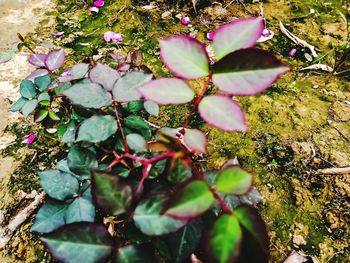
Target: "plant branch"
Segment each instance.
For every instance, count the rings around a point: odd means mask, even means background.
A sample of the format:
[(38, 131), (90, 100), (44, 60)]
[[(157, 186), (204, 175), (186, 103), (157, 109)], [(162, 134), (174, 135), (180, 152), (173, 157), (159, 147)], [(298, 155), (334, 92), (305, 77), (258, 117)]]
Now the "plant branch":
[(220, 197), (216, 191), (215, 187), (211, 187), (210, 189), (215, 198), (218, 202), (220, 205), (223, 212), (229, 214), (233, 214), (233, 211), (229, 208), (224, 200)]
[(121, 120), (119, 114), (117, 110), (117, 104), (118, 106), (117, 102), (113, 102), (114, 110), (118, 126), (119, 129), (121, 133), (123, 141), (125, 152), (128, 153), (129, 151), (129, 150), (126, 139), (123, 128), (121, 122)]
[(183, 133), (184, 133), (184, 129), (187, 128), (187, 127), (194, 112), (198, 106), (203, 97), (209, 86), (210, 82), (212, 78), (212, 73), (210, 73), (201, 92), (198, 96), (192, 107), (192, 108), (189, 114), (186, 119), (181, 131)]

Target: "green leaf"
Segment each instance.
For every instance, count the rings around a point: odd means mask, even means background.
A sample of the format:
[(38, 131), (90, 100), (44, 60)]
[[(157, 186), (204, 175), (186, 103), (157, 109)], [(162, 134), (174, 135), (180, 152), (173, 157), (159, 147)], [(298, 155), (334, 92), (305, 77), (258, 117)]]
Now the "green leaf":
[(223, 263), (233, 262), (239, 255), (239, 251), (242, 240), (242, 232), (237, 218), (233, 215), (222, 214), (217, 220), (214, 224), (210, 234), (209, 243), (209, 248), (212, 259), (213, 258), (214, 262)]
[(104, 141), (114, 134), (116, 133), (118, 127), (115, 118), (109, 115), (99, 116), (95, 115), (83, 121), (78, 131), (77, 141), (85, 141), (89, 142), (96, 143)]
[(130, 115), (123, 120), (123, 124), (128, 128), (132, 129), (141, 133), (146, 140), (150, 140), (151, 138), (151, 132), (149, 124), (144, 121), (141, 117), (134, 115)]
[(182, 161), (183, 160), (177, 159), (175, 163), (173, 168), (168, 172), (167, 177), (169, 181), (175, 184), (178, 184), (183, 182), (192, 177), (192, 172), (191, 168)]
[(10, 111), (15, 112), (16, 112), (22, 109), (22, 108), (26, 103), (29, 100), (23, 97), (20, 97), (15, 103), (11, 105)]
[(86, 263), (107, 262), (113, 252), (114, 243), (105, 226), (92, 223), (74, 223), (72, 224), (66, 225), (51, 233), (43, 236), (41, 240), (45, 243), (54, 259), (61, 262), (82, 262)]
[(95, 207), (92, 203), (91, 201), (86, 198), (82, 197), (78, 197), (71, 203), (67, 209), (65, 216), (66, 218), (66, 222), (67, 224), (77, 222), (94, 222), (95, 216)]
[(44, 101), (50, 101), (51, 99), (50, 95), (48, 93), (44, 92), (45, 93), (41, 93), (38, 97), (37, 99), (39, 102)]
[(43, 100), (39, 102), (40, 105), (44, 106), (48, 106), (52, 103), (48, 100)]
[(202, 220), (192, 220), (182, 228), (175, 233), (169, 235), (167, 242), (171, 250), (175, 263), (183, 262), (190, 257), (191, 253), (199, 246), (202, 236), (203, 226)]
[(84, 63), (81, 63), (74, 65), (69, 72), (69, 75), (71, 75), (75, 78), (73, 79), (80, 79), (84, 77), (88, 71), (89, 64)]
[(253, 179), (252, 175), (237, 167), (231, 166), (221, 171), (218, 176), (215, 183), (216, 187), (218, 191), (223, 193), (237, 195), (241, 195), (247, 193), (252, 185)]
[(67, 143), (73, 143), (75, 140), (75, 129), (76, 127), (74, 121), (73, 121), (69, 123), (66, 130), (63, 135), (61, 139), (62, 142)]
[(205, 47), (205, 45), (194, 38), (187, 36), (173, 36), (163, 39), (159, 40), (161, 56), (163, 62), (169, 70), (178, 76), (187, 79), (196, 79), (202, 77), (207, 76), (209, 72), (209, 61), (207, 53)]
[(37, 94), (37, 92), (35, 88), (33, 83), (29, 80), (23, 80), (20, 85), (20, 94), (25, 98), (30, 99), (36, 96)]
[(145, 101), (144, 103), (144, 107), (147, 112), (151, 115), (158, 117), (159, 113), (159, 105), (156, 103), (152, 101)]
[(130, 170), (126, 168), (120, 167), (118, 167), (113, 170), (119, 177), (126, 178), (129, 176), (130, 172)]
[(77, 179), (70, 174), (61, 172), (57, 170), (46, 170), (48, 171), (38, 172), (40, 178), (40, 182), (42, 187), (49, 196), (58, 200), (64, 200), (70, 197), (72, 197), (77, 193), (79, 189), (79, 185)]
[(215, 200), (213, 195), (210, 190), (208, 185), (203, 181), (198, 180), (194, 180), (178, 191), (175, 194), (170, 201), (169, 208), (165, 211), (165, 215), (181, 219), (189, 219), (194, 218), (198, 216), (206, 211), (214, 204)]
[(148, 235), (161, 235), (173, 232), (177, 230), (186, 224), (186, 220), (177, 220), (168, 216), (160, 214), (163, 210), (166, 199), (164, 196), (154, 196), (150, 198), (142, 200), (136, 208), (133, 217), (136, 227), (140, 229), (144, 233)]
[(153, 255), (150, 255), (149, 250), (149, 248), (144, 247), (140, 246), (130, 245), (119, 248), (115, 258), (112, 263), (152, 263), (156, 262)]
[(136, 152), (143, 152), (147, 151), (147, 144), (144, 138), (140, 135), (136, 133), (131, 133), (133, 134), (128, 134), (126, 137), (127, 143), (130, 148), (131, 149)]
[(38, 101), (35, 99), (31, 99), (33, 100), (28, 100), (24, 105), (21, 110), (23, 115), (25, 116), (23, 117), (26, 117), (33, 112), (36, 108), (38, 104)]
[(90, 150), (74, 145), (73, 144), (69, 151), (67, 159), (69, 169), (78, 175), (90, 177), (90, 169), (97, 168), (98, 164), (95, 154)]
[(143, 108), (143, 101), (139, 100), (135, 101), (132, 101), (126, 104), (123, 104), (123, 108), (132, 113), (136, 113), (142, 110)]
[(259, 259), (259, 262), (268, 262), (269, 256), (269, 244), (267, 231), (266, 226), (257, 209), (250, 206), (245, 205), (237, 208), (233, 211), (235, 216), (237, 217), (244, 230), (243, 235), (243, 247), (247, 249), (251, 252), (247, 255), (243, 255), (247, 258), (252, 258), (254, 261), (244, 261), (247, 262), (253, 262)]
[(114, 85), (113, 91), (113, 96), (116, 101), (123, 102), (133, 101), (138, 100), (141, 98), (141, 94), (138, 92), (137, 88), (141, 85), (151, 80), (152, 78), (152, 74), (148, 74), (138, 71), (135, 71), (127, 73), (117, 81)]
[(40, 76), (34, 79), (34, 82), (36, 86), (37, 86), (40, 91), (43, 91), (44, 90), (50, 85), (51, 81), (51, 77), (48, 75), (43, 75), (45, 76)]
[(102, 172), (94, 171), (92, 178), (92, 191), (94, 199), (97, 205), (103, 209), (107, 214), (112, 215), (118, 215), (126, 212), (131, 204), (132, 200), (132, 191), (131, 187), (122, 181), (118, 176), (109, 174)]
[(49, 116), (51, 119), (56, 121), (60, 120), (59, 116), (53, 111), (51, 109), (49, 112)]
[(37, 214), (33, 225), (30, 230), (41, 233), (47, 233), (51, 232), (61, 226), (65, 224), (65, 213), (67, 209), (68, 205), (66, 203), (57, 201), (53, 199), (48, 199), (39, 210)]
[(85, 84), (76, 84), (69, 88), (63, 91), (62, 94), (66, 96), (71, 100), (73, 104), (77, 104), (87, 108), (93, 108), (98, 109), (112, 104), (112, 95), (100, 86), (100, 85), (93, 83), (89, 83)]
[(40, 110), (36, 113), (34, 118), (35, 122), (40, 122), (44, 119), (45, 119), (49, 112), (47, 109), (42, 109)]

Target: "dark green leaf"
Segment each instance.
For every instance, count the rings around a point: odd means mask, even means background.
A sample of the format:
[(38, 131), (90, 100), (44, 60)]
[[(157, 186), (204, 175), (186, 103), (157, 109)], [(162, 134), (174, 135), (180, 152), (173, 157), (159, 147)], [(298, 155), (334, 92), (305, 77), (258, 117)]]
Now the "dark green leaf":
[(231, 166), (221, 171), (215, 181), (216, 189), (220, 192), (228, 194), (240, 195), (244, 194), (248, 192), (251, 186), (253, 181), (253, 177), (250, 174), (239, 168), (234, 166)]
[(40, 76), (34, 79), (34, 82), (36, 86), (37, 86), (40, 91), (43, 91), (44, 90), (50, 85), (51, 81), (51, 77), (48, 75), (43, 75), (45, 76)]
[(173, 232), (177, 230), (186, 224), (186, 221), (182, 220), (177, 220), (172, 218), (165, 215), (161, 215), (166, 199), (164, 196), (155, 196), (148, 199), (142, 200), (136, 208), (134, 214), (133, 218), (136, 226), (144, 233), (148, 235), (161, 235)]
[(23, 80), (20, 85), (20, 94), (25, 98), (30, 99), (36, 96), (37, 94), (37, 92), (35, 88), (33, 83), (29, 80)]
[(73, 263), (74, 262), (78, 263), (82, 262), (86, 263), (107, 262), (110, 257), (114, 247), (113, 240), (109, 234), (105, 226), (92, 223), (75, 223), (66, 225), (49, 234), (43, 236), (41, 240), (45, 243), (54, 259), (61, 262)]
[(48, 171), (38, 172), (40, 178), (40, 182), (42, 187), (49, 196), (58, 200), (65, 200), (66, 198), (73, 197), (77, 193), (79, 189), (79, 185), (77, 179), (70, 174), (58, 171), (59, 170), (46, 170)]
[(214, 262), (220, 263), (224, 263), (233, 262), (239, 255), (240, 246), (242, 241), (242, 232), (237, 218), (233, 215), (223, 214), (217, 220), (213, 226), (213, 228), (211, 231), (209, 241), (209, 250)]
[(178, 263), (182, 262), (189, 258), (191, 254), (197, 248), (200, 243), (203, 229), (203, 225), (201, 220), (193, 220), (187, 224), (177, 232), (172, 234), (167, 237), (168, 244), (170, 248), (175, 262)]
[(69, 123), (66, 130), (63, 135), (61, 139), (62, 142), (66, 143), (70, 143), (74, 142), (75, 138), (75, 127), (76, 129), (74, 121), (73, 121)]
[(126, 104), (123, 104), (123, 107), (127, 110), (132, 113), (136, 113), (142, 110), (143, 108), (143, 101), (139, 100), (135, 101), (132, 101)]
[(94, 199), (97, 205), (103, 209), (107, 214), (114, 215), (118, 215), (126, 212), (131, 204), (132, 200), (132, 191), (131, 187), (122, 181), (118, 176), (96, 171), (94, 171), (92, 179), (92, 191)]
[(215, 201), (214, 197), (205, 181), (196, 180), (191, 182), (184, 187), (179, 190), (175, 194), (172, 198), (168, 206), (169, 208), (165, 211), (165, 215), (181, 219), (190, 219), (198, 216), (206, 211), (213, 205)]
[(25, 97), (20, 97), (15, 103), (11, 105), (10, 111), (15, 112), (21, 110), (24, 105), (25, 105), (28, 100), (29, 99), (23, 98)]
[(191, 168), (182, 161), (183, 160), (177, 159), (174, 165), (170, 171), (168, 172), (167, 177), (169, 181), (175, 184), (178, 184), (183, 182), (192, 177), (192, 172)]
[(48, 199), (39, 210), (37, 214), (33, 225), (31, 229), (33, 231), (41, 233), (47, 233), (51, 232), (61, 226), (65, 224), (65, 213), (67, 209), (68, 205), (66, 203), (57, 201), (53, 199)]
[(93, 108), (98, 109), (107, 106), (111, 105), (112, 101), (111, 93), (109, 93), (99, 85), (94, 83), (88, 83), (86, 84), (76, 84), (69, 88), (63, 91), (62, 94), (68, 97), (73, 103), (73, 104), (77, 104), (87, 108)]
[(66, 223), (83, 222), (94, 222), (95, 216), (95, 207), (90, 200), (87, 199), (83, 197), (78, 197), (71, 203), (67, 209), (65, 216), (66, 218)]
[(70, 149), (67, 160), (69, 169), (75, 173), (78, 174), (82, 176), (86, 176), (90, 177), (90, 169), (95, 168), (97, 168), (98, 164), (94, 153), (90, 150), (74, 145), (73, 145)]
[(154, 256), (149, 253), (149, 248), (144, 247), (140, 246), (128, 245), (130, 246), (121, 247), (118, 251), (114, 260), (113, 259), (113, 263), (152, 263), (156, 262)]
[(119, 176), (123, 178), (127, 178), (129, 175), (130, 174), (130, 170), (126, 168), (120, 167), (118, 167), (114, 169), (114, 172)]
[(123, 120), (123, 124), (128, 128), (132, 129), (139, 132), (143, 135), (146, 140), (150, 140), (151, 138), (151, 133), (149, 124), (142, 119), (141, 117), (134, 115), (130, 115)]
[(93, 116), (88, 119), (85, 120), (81, 125), (78, 131), (78, 134), (77, 141), (84, 141), (96, 143), (104, 141), (114, 134), (116, 133), (118, 127), (115, 118), (109, 115), (105, 115), (107, 116)]
[(38, 104), (38, 101), (35, 99), (31, 99), (33, 100), (28, 100), (24, 105), (21, 110), (23, 115), (26, 117), (33, 112), (36, 108)]

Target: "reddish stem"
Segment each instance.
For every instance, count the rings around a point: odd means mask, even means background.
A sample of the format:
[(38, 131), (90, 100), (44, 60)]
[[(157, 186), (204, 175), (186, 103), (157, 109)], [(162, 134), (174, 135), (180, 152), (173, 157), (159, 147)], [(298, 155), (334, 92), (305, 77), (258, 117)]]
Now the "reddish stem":
[(121, 133), (123, 141), (125, 152), (128, 153), (129, 151), (128, 145), (127, 144), (126, 137), (124, 133), (124, 131), (122, 127), (121, 120), (117, 110), (117, 104), (118, 106), (117, 102), (113, 102), (114, 110), (118, 126), (119, 129)]
[(203, 97), (209, 86), (209, 84), (212, 78), (212, 73), (210, 73), (201, 92), (198, 96), (193, 105), (191, 110), (186, 119), (182, 129), (181, 132), (184, 133), (184, 129), (187, 128), (187, 127), (194, 112), (198, 106)]
[(233, 214), (233, 211), (229, 208), (224, 200), (220, 197), (216, 191), (215, 187), (210, 187), (210, 190), (220, 205), (223, 212), (229, 214)]
[(144, 182), (146, 178), (147, 178), (152, 167), (152, 165), (150, 164), (146, 164), (143, 169), (142, 173), (142, 177), (140, 181), (137, 189), (136, 194), (139, 194), (140, 193)]

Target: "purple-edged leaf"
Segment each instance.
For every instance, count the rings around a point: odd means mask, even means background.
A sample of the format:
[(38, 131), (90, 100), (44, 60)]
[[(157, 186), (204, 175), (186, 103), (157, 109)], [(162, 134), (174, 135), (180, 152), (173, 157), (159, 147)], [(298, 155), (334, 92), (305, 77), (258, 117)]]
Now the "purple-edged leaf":
[(120, 177), (102, 172), (94, 171), (92, 178), (92, 191), (93, 197), (97, 205), (105, 212), (110, 215), (118, 215), (126, 212), (131, 204), (132, 200), (132, 191), (131, 187), (124, 182)]
[(34, 71), (31, 74), (24, 79), (29, 80), (30, 80), (34, 82), (35, 78), (46, 75), (49, 73), (48, 70), (44, 69), (38, 69)]
[(256, 259), (259, 259), (259, 262), (268, 262), (269, 254), (269, 243), (267, 231), (266, 226), (264, 222), (257, 209), (250, 206), (245, 205), (237, 208), (233, 211), (235, 216), (237, 217), (244, 231), (243, 243), (242, 245), (247, 247), (252, 255), (244, 255), (248, 258), (254, 256), (255, 256), (254, 261), (243, 261), (246, 262), (257, 262)]
[(270, 87), (281, 75), (289, 70), (289, 67), (276, 58), (275, 56), (266, 51), (253, 48), (248, 49), (239, 50), (226, 56), (215, 64), (213, 68), (214, 73), (212, 78), (213, 82), (218, 88), (226, 93), (238, 96), (242, 96), (253, 95), (261, 92)]
[(205, 181), (196, 180), (191, 182), (177, 192), (175, 194), (170, 200), (168, 205), (168, 209), (165, 211), (165, 215), (178, 219), (191, 219), (196, 217), (200, 215), (209, 209), (213, 205), (215, 201), (214, 197)]
[(149, 82), (152, 78), (152, 74), (147, 74), (142, 72), (134, 71), (133, 72), (129, 72), (127, 73), (118, 80), (115, 84), (112, 91), (114, 99), (119, 102), (126, 102), (138, 100), (141, 98), (141, 94), (139, 92), (137, 88), (141, 86), (143, 84)]
[(82, 262), (86, 263), (107, 262), (111, 255), (114, 247), (114, 243), (105, 226), (93, 223), (75, 223), (66, 225), (49, 234), (43, 236), (41, 239), (46, 245), (54, 259), (60, 262)]
[(136, 208), (134, 214), (133, 219), (137, 228), (147, 235), (162, 235), (170, 233), (175, 231), (182, 227), (187, 223), (183, 220), (177, 220), (173, 218), (166, 215), (162, 215), (161, 213), (163, 209), (166, 198), (163, 196), (158, 195), (141, 201)]
[(120, 77), (118, 71), (106, 65), (100, 63), (96, 63), (98, 64), (90, 71), (89, 76), (90, 80), (95, 83), (97, 83), (103, 86), (106, 90), (110, 91), (112, 90), (115, 83)]
[(249, 17), (251, 18), (239, 19), (233, 21), (233, 22), (223, 25), (217, 29), (214, 33), (213, 45), (214, 49), (215, 58), (218, 60), (222, 58), (228, 54), (237, 50), (247, 48), (254, 46), (257, 41), (260, 37), (262, 32), (264, 29), (264, 22), (262, 17)]
[(67, 75), (60, 76), (58, 79), (59, 82), (67, 82), (84, 78), (84, 77), (88, 71), (89, 64), (84, 63), (80, 63), (75, 65), (69, 70), (69, 71)]
[(207, 139), (204, 133), (201, 131), (197, 129), (186, 129), (184, 137), (184, 142), (187, 147), (192, 151), (196, 153), (206, 153), (207, 141)]
[(35, 54), (31, 55), (28, 59), (28, 62), (33, 65), (39, 67), (45, 67), (45, 62), (47, 58), (48, 55), (46, 54)]
[(215, 181), (216, 189), (220, 192), (228, 194), (241, 195), (247, 193), (251, 187), (251, 186), (253, 182), (253, 176), (238, 167), (232, 166), (221, 171)]
[(203, 98), (200, 103), (198, 109), (201, 116), (207, 123), (213, 126), (222, 130), (231, 132), (236, 131), (246, 131), (246, 123), (244, 114), (238, 104), (230, 98), (222, 95), (210, 95)]
[(239, 223), (238, 219), (234, 215), (222, 214), (217, 220), (214, 224), (210, 234), (209, 242), (209, 246), (210, 256), (215, 263), (222, 263), (233, 262), (239, 256), (239, 252), (242, 240), (242, 232)]
[(147, 99), (155, 102), (158, 104), (181, 104), (189, 102), (194, 98), (194, 92), (186, 82), (180, 79), (176, 78), (158, 78), (160, 79), (153, 80), (138, 88), (143, 97)]
[(204, 44), (195, 39), (191, 37), (185, 36), (174, 36), (167, 38), (159, 40), (160, 46), (161, 58), (163, 62), (169, 70), (177, 76), (187, 79), (194, 79), (202, 77), (207, 76), (209, 72), (209, 62), (208, 56), (206, 52)]
[(65, 58), (65, 54), (63, 49), (59, 49), (53, 51), (48, 54), (46, 59), (45, 61), (45, 65), (48, 70), (53, 71), (61, 67), (64, 63)]

